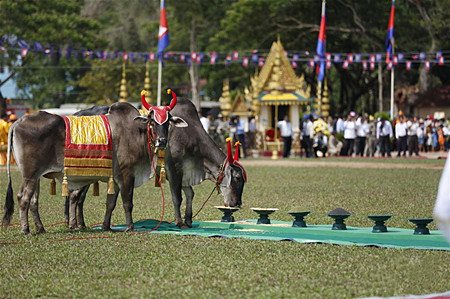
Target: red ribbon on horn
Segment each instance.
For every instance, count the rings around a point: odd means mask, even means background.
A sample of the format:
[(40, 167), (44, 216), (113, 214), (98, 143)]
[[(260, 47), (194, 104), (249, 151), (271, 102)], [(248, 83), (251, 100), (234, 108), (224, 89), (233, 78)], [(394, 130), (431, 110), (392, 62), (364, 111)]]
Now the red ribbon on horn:
[(145, 98), (146, 93), (147, 94), (146, 90), (142, 90), (141, 93), (141, 98), (142, 106), (146, 108), (149, 112), (150, 111), (152, 106), (149, 104), (147, 102)]
[(227, 158), (228, 162), (230, 165), (233, 164), (234, 161), (233, 158), (231, 144), (232, 139), (233, 138), (229, 137), (226, 139), (227, 145), (227, 154), (228, 152)]
[(238, 140), (235, 144), (235, 148), (236, 146), (235, 150), (234, 161), (239, 161), (239, 145), (241, 144)]
[(173, 98), (171, 102), (168, 107), (168, 109), (169, 111), (173, 109), (175, 106), (177, 102), (177, 97), (174, 91), (170, 89), (168, 89), (167, 92), (169, 94), (171, 93)]

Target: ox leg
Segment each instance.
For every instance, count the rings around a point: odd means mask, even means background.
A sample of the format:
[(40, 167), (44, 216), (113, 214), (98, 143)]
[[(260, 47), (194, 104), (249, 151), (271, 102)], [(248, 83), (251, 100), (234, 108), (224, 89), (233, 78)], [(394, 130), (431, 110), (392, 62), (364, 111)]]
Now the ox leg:
[(40, 190), (40, 180), (37, 180), (35, 191), (31, 199), (30, 207), (35, 224), (37, 233), (45, 233), (45, 230), (43, 225), (40, 219), (40, 217), (38, 209), (38, 202)]
[(170, 180), (171, 183), (170, 186), (174, 208), (175, 220), (175, 225), (181, 228), (185, 228), (184, 227), (183, 221), (181, 217), (181, 213), (180, 209), (182, 201), (181, 186), (181, 182), (177, 184), (176, 180)]
[(78, 228), (76, 218), (76, 208), (79, 197), (80, 190), (69, 190), (69, 229), (73, 230)]
[(119, 188), (117, 184), (116, 183), (114, 187), (115, 189), (115, 193), (113, 194), (107, 194), (106, 211), (104, 221), (102, 227), (103, 231), (110, 231), (111, 229), (111, 219), (112, 213), (115, 208), (117, 200), (119, 193)]
[(134, 224), (132, 218), (133, 201), (134, 183), (134, 177), (129, 178), (131, 179), (126, 179), (123, 183), (120, 190), (123, 204), (124, 212), (125, 210), (126, 226), (126, 232), (134, 231)]
[(69, 210), (70, 202), (70, 198), (71, 197), (67, 196), (65, 198), (65, 206), (64, 210), (65, 220), (66, 226), (69, 226)]
[(192, 218), (193, 214), (192, 209), (192, 201), (193, 203), (194, 192), (191, 186), (187, 187), (183, 187), (183, 191), (185, 195), (186, 199), (185, 219), (185, 222), (184, 222), (187, 227), (192, 228)]
[(21, 227), (22, 231), (25, 235), (29, 235), (30, 233), (28, 219), (28, 212), (30, 205), (30, 201), (34, 193), (36, 186), (36, 180), (30, 179), (23, 179), (23, 184), (20, 192), (17, 196), (19, 207), (19, 212), (21, 223)]
[(86, 225), (85, 225), (83, 208), (84, 206), (84, 202), (86, 198), (87, 193), (89, 189), (90, 185), (87, 185), (82, 188), (79, 194), (76, 206), (76, 214), (77, 224), (80, 229), (86, 229)]

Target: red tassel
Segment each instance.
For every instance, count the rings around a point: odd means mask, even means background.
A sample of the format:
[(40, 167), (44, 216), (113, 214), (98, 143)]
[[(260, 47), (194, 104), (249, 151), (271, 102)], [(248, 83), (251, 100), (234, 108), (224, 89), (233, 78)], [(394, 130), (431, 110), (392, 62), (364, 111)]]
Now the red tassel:
[(240, 143), (238, 140), (235, 144), (235, 152), (234, 161), (239, 161), (239, 147)]
[(227, 159), (230, 165), (233, 163), (233, 159), (232, 152), (231, 143), (232, 139), (233, 138), (229, 137), (226, 139), (227, 145)]

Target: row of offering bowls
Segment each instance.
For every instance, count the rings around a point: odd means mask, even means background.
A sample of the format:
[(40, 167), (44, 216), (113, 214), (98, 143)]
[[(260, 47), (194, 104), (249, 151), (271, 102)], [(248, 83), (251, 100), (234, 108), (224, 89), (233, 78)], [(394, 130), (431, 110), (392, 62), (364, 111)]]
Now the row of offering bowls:
[[(326, 214), (335, 221), (332, 226), (332, 230), (347, 230), (345, 219), (351, 216), (352, 214), (342, 208), (338, 208)], [(385, 222), (394, 215), (369, 215), (367, 217), (375, 223), (371, 232), (376, 233), (388, 232)], [(426, 235), (430, 234), (427, 225), (433, 221), (433, 218), (413, 218), (408, 220), (417, 226), (414, 231), (414, 235)], [(277, 211), (277, 208), (250, 208), (259, 215), (257, 222), (257, 224), (271, 224), (269, 217), (269, 215)], [(305, 211), (301, 212), (287, 212), (294, 217), (293, 227), (307, 227), (306, 222), (304, 219), (312, 211)], [(224, 213), (221, 222), (234, 222), (235, 220), (233, 213), (239, 210), (239, 208), (233, 207), (217, 206), (215, 207)]]

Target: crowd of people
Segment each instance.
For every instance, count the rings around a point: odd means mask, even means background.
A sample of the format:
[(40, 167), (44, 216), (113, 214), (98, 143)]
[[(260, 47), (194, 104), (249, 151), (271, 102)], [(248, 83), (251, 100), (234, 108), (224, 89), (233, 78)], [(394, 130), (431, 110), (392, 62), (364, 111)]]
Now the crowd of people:
[(320, 116), (309, 115), (302, 122), (301, 139), (305, 157), (342, 156), (391, 157), (393, 152), (398, 156), (417, 156), (421, 153), (442, 151), (450, 149), (450, 119), (435, 119), (431, 116), (424, 118), (403, 115), (402, 113), (391, 122), (386, 117), (376, 118), (366, 115), (359, 116), (354, 112), (350, 112), (348, 116), (328, 117), (326, 121)]
[[(422, 153), (448, 150), (450, 146), (450, 119), (435, 119), (431, 116), (420, 118), (413, 116), (406, 116), (401, 113), (392, 122), (386, 117), (376, 117), (369, 115), (358, 115), (351, 111), (348, 115), (342, 116), (325, 118), (320, 115), (310, 114), (304, 116), (300, 121), (300, 140), (295, 140), (294, 131), (287, 115), (277, 123), (280, 139), (284, 142), (283, 157), (291, 157), (291, 148), (293, 143), (298, 141), (301, 146), (300, 156), (305, 157), (346, 156), (373, 157), (377, 156), (384, 157), (390, 157), (394, 154), (398, 156), (418, 156)], [(205, 116), (199, 115), (204, 128), (221, 148), (225, 148), (224, 140), (228, 137), (232, 137), (234, 142), (239, 141), (241, 145), (241, 157), (247, 157), (247, 150), (255, 148), (256, 125), (254, 117), (246, 121), (238, 116), (232, 117), (230, 121), (225, 121), (220, 113), (215, 120), (212, 114)]]

